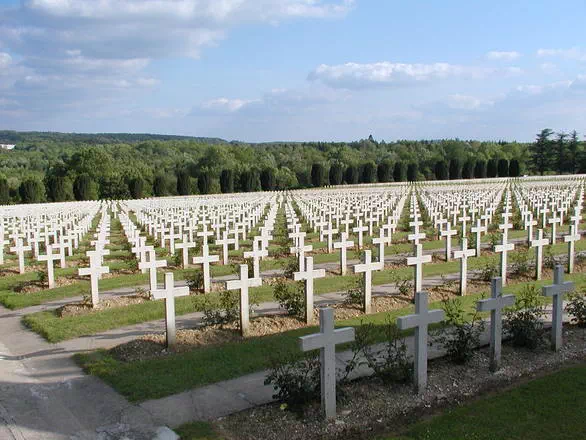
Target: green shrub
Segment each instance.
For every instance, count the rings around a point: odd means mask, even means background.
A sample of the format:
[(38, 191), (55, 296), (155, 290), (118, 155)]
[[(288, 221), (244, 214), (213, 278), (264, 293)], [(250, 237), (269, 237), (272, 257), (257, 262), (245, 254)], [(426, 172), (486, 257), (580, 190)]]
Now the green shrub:
[(362, 305), (364, 302), (364, 288), (363, 283), (361, 277), (351, 281), (347, 290), (343, 294), (344, 299), (343, 303), (346, 305)]
[(199, 292), (203, 291), (204, 287), (204, 277), (202, 269), (195, 269), (191, 274), (186, 277), (186, 282), (191, 292)]
[(285, 363), (282, 356), (274, 356), (271, 360), (272, 365), (269, 372), (264, 381), (265, 385), (272, 385), (275, 393), (272, 397), (286, 406), (282, 406), (295, 412), (301, 412), (304, 406), (320, 398), (320, 360), (313, 354), (309, 354), (300, 360), (292, 360), (289, 355)]
[(586, 297), (581, 293), (574, 293), (568, 297), (569, 301), (566, 307), (566, 311), (571, 317), (571, 322), (581, 327), (586, 327)]
[(303, 282), (288, 283), (283, 279), (279, 279), (275, 285), (273, 293), (275, 299), (279, 302), (280, 306), (286, 310), (288, 315), (297, 317), (301, 319), (305, 318), (305, 301), (304, 286)]
[(499, 268), (495, 258), (490, 258), (480, 269), (479, 275), (479, 279), (486, 282), (490, 282), (494, 277), (499, 276)]
[(517, 296), (516, 302), (514, 306), (506, 310), (505, 315), (505, 320), (503, 326), (505, 332), (509, 335), (514, 346), (535, 349), (543, 342), (543, 324), (541, 320), (545, 312), (544, 300), (536, 286), (534, 284), (525, 286)]
[(442, 300), (442, 308), (445, 313), (445, 321), (447, 328), (440, 330), (435, 336), (434, 341), (439, 343), (446, 349), (448, 358), (453, 362), (459, 364), (465, 364), (471, 359), (474, 352), (480, 343), (480, 336), (484, 330), (485, 324), (479, 313), (475, 311), (470, 317), (464, 309), (461, 298), (452, 298), (444, 297)]
[(515, 252), (511, 254), (511, 263), (512, 261), (511, 273), (512, 275), (521, 276), (525, 276), (530, 274), (532, 267), (529, 257), (529, 252)]

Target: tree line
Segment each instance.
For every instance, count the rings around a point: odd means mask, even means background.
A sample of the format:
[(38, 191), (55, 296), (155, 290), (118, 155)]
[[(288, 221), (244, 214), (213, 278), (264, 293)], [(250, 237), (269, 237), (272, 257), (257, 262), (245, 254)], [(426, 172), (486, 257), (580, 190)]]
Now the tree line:
[(168, 137), (161, 139), (140, 135), (101, 135), (72, 136), (48, 133), (36, 134), (18, 133), (19, 142), (13, 151), (0, 151), (0, 203), (32, 203), (50, 201), (138, 198), (156, 196), (202, 194), (280, 190), (362, 183), (484, 178), (489, 177), (515, 177), (525, 174), (568, 173), (583, 172), (586, 168), (586, 153), (577, 133), (566, 135), (546, 129), (540, 132), (534, 143), (465, 141), (457, 140), (378, 142), (371, 137), (350, 143), (323, 142), (246, 144), (215, 139)]

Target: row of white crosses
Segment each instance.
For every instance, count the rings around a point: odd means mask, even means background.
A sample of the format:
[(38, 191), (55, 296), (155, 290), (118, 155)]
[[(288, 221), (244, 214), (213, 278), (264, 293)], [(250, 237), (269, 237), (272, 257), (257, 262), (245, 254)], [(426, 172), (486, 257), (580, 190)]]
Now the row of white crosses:
[[(320, 312), (320, 332), (299, 338), (300, 350), (305, 351), (320, 350), (320, 384), (322, 412), (326, 419), (336, 418), (336, 345), (353, 341), (355, 337), (354, 328), (345, 328), (335, 329), (334, 314), (332, 308), (322, 308)], [(415, 314), (397, 318), (397, 325), (400, 330), (414, 329), (414, 374), (413, 381), (416, 393), (421, 394), (426, 392), (428, 379), (428, 331), (430, 325), (441, 322), (445, 317), (445, 313), (442, 309), (428, 310), (428, 293), (418, 291), (415, 296)], [(491, 283), (491, 298), (477, 301), (477, 309), (482, 312), (490, 312), (490, 338), (489, 369), (494, 372), (500, 369), (502, 332), (502, 310), (515, 304), (515, 296), (502, 294), (502, 279), (494, 278)], [(563, 281), (563, 266), (557, 266), (554, 272), (554, 280), (553, 285), (543, 287), (543, 295), (552, 298), (553, 302), (551, 340), (552, 349), (558, 351), (562, 345), (563, 322), (562, 317), (564, 295), (574, 289), (574, 283)]]
[(103, 265), (104, 261), (104, 256), (109, 254), (109, 250), (104, 247), (109, 243), (110, 225), (110, 217), (108, 213), (108, 208), (102, 208), (102, 214), (94, 236), (94, 240), (90, 240), (90, 245), (95, 248), (86, 252), (86, 254), (89, 258), (89, 267), (77, 269), (80, 276), (90, 276), (90, 286), (92, 306), (95, 307), (99, 304), (99, 281), (103, 275), (109, 273), (109, 267)]

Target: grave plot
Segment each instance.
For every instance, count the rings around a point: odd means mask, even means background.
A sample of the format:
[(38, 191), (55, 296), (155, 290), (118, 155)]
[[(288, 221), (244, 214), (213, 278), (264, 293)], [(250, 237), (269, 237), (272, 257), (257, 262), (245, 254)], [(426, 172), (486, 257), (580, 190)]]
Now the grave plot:
[[(570, 290), (581, 292), (586, 284), (582, 214), (584, 183), (581, 178), (546, 179), (497, 179), (464, 184), (460, 182), (358, 186), (287, 192), (235, 194), (118, 201), (53, 204), (42, 210), (5, 206), (0, 223), (1, 255), (0, 302), (20, 315), (25, 325), (51, 343), (80, 353), (75, 359), (88, 372), (101, 377), (130, 400), (144, 402), (269, 369), (276, 362), (303, 358), (298, 339), (305, 336), (305, 349), (323, 348), (323, 357), (348, 350), (352, 335), (369, 324), (374, 329), (369, 344), (385, 342), (388, 320), (394, 321), (405, 336), (415, 332), (415, 383), (418, 393), (426, 391), (426, 330), (454, 326), (454, 310), (461, 310), (461, 320), (490, 317), (490, 369), (498, 371), (503, 310), (527, 291), (551, 284), (546, 291), (554, 312), (552, 347), (560, 349), (562, 295)], [(321, 375), (324, 382), (323, 412), (332, 417), (332, 383), (336, 378), (331, 366)], [(459, 301), (450, 315), (444, 308), (454, 300)], [(88, 343), (98, 351), (84, 352)], [(337, 333), (333, 326), (349, 330)]]

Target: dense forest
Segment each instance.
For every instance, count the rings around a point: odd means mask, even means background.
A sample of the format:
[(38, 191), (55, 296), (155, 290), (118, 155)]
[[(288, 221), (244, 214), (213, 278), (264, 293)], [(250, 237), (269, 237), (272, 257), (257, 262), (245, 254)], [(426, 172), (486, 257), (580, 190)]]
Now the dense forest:
[(544, 128), (533, 143), (464, 141), (459, 139), (385, 142), (376, 140), (371, 137), (350, 143), (320, 142), (288, 142), (253, 144), (225, 141), (221, 139), (141, 134), (68, 134), (64, 133), (0, 131), (0, 143), (16, 144), (14, 150), (0, 150), (0, 204), (49, 201), (136, 198), (155, 196), (240, 192), (304, 188), (344, 184), (424, 180), (464, 179), (541, 174), (586, 172), (586, 148), (577, 133), (557, 133)]

